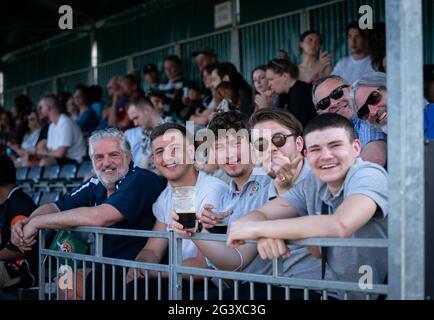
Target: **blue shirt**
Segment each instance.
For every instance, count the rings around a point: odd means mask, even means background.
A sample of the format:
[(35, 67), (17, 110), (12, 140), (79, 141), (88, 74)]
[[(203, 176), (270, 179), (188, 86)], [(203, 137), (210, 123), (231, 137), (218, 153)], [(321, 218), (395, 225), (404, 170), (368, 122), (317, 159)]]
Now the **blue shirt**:
[(432, 103), (427, 105), (427, 106), (424, 110), (424, 134), (426, 139), (429, 139), (434, 140), (434, 103)]
[[(114, 224), (111, 228), (133, 229), (152, 230), (155, 220), (152, 210), (152, 206), (158, 197), (162, 189), (160, 178), (155, 174), (149, 171), (130, 165), (129, 171), (123, 179), (118, 182), (113, 193), (107, 199), (107, 190), (98, 179), (92, 178), (71, 194), (67, 194), (55, 203), (61, 211), (82, 207), (91, 207), (103, 204), (108, 204), (114, 207), (124, 216), (124, 220)], [(111, 235), (104, 235), (103, 246), (103, 255), (106, 257), (133, 260), (146, 243), (146, 238), (130, 237)]]
[(93, 109), (89, 107), (76, 121), (76, 122), (80, 127), (82, 131), (90, 134), (91, 133), (98, 127), (99, 123), (99, 119), (96, 113)]
[(356, 116), (353, 120), (354, 129), (357, 137), (360, 140), (362, 148), (367, 144), (370, 142), (380, 140), (385, 141), (387, 140), (387, 136), (381, 131), (374, 127), (373, 125), (366, 121), (360, 119)]

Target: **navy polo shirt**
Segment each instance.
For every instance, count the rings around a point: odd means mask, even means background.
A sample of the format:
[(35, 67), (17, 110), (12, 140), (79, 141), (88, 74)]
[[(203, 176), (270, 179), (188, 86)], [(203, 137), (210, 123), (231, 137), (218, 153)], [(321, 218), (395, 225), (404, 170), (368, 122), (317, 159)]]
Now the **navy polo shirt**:
[[(103, 204), (108, 204), (114, 207), (123, 215), (125, 219), (111, 226), (113, 228), (152, 230), (155, 222), (155, 218), (152, 211), (152, 206), (158, 197), (162, 190), (161, 180), (157, 175), (150, 171), (130, 165), (127, 175), (121, 180), (117, 184), (113, 193), (107, 199), (107, 190), (97, 178), (92, 178), (71, 194), (67, 194), (55, 203), (61, 211), (82, 207), (88, 207), (97, 206)], [(104, 235), (103, 248), (103, 255), (106, 257), (133, 260), (146, 243), (147, 238), (130, 237), (111, 235)]]

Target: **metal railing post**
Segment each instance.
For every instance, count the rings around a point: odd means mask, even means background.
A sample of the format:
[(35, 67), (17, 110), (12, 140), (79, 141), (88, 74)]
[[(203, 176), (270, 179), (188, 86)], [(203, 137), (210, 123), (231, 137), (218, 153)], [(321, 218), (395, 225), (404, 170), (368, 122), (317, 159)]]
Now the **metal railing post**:
[(422, 38), (422, 5), (421, 0), (386, 0), (387, 52), (387, 67), (391, 72), (387, 73), (388, 132), (389, 212), (388, 228), (389, 234), (389, 248), (388, 252), (389, 270), (388, 276), (389, 284), (389, 299), (423, 299), (424, 295), (424, 173), (423, 118), (423, 75)]
[(172, 263), (170, 267), (172, 278), (172, 284), (171, 288), (172, 292), (172, 300), (182, 300), (182, 274), (178, 273), (177, 268), (182, 265), (182, 239), (174, 232), (170, 230), (170, 241), (169, 243), (172, 248)]
[(169, 258), (169, 276), (168, 274), (169, 280), (169, 300), (174, 300), (175, 298), (176, 287), (175, 274), (174, 266), (175, 258), (174, 250), (175, 246), (174, 237), (174, 233), (173, 231), (169, 231), (169, 239), (168, 244), (169, 248), (168, 249), (169, 255), (168, 260)]
[[(39, 266), (39, 300), (45, 300), (45, 276), (44, 255), (40, 253), (39, 255), (39, 262), (38, 260)], [(41, 249), (45, 249), (45, 231), (46, 230), (42, 229), (39, 232), (39, 253)], [(51, 285), (50, 281), (48, 285)], [(51, 295), (51, 291), (50, 289), (50, 293)], [(49, 277), (51, 276), (50, 274)]]

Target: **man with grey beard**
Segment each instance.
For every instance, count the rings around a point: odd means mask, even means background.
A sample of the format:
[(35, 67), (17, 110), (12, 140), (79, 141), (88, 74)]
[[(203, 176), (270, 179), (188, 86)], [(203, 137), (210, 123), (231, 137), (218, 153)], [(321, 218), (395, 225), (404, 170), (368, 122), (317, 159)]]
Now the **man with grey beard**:
[[(385, 73), (379, 72), (373, 72), (361, 78), (352, 85), (350, 94), (353, 101), (353, 106), (359, 118), (364, 119), (383, 132), (387, 135), (387, 121), (388, 117), (387, 104), (387, 78)], [(428, 104), (424, 99), (424, 133), (425, 139), (434, 139), (434, 103)]]
[(354, 108), (359, 118), (367, 121), (382, 131), (387, 135), (387, 78), (385, 73), (379, 72), (374, 72), (364, 76), (355, 82), (351, 87), (350, 97), (352, 98)]
[[(162, 189), (160, 178), (152, 172), (133, 166), (131, 160), (131, 152), (129, 144), (124, 135), (116, 129), (110, 128), (94, 132), (89, 139), (89, 155), (91, 159), (96, 177), (92, 178), (71, 194), (67, 194), (54, 203), (44, 205), (36, 209), (29, 218), (15, 224), (12, 230), (12, 242), (23, 250), (28, 250), (35, 240), (39, 229), (66, 229), (81, 226), (106, 227), (151, 230), (156, 220), (152, 212), (152, 205), (158, 197)], [(108, 257), (133, 260), (147, 241), (143, 238), (123, 237), (115, 235), (104, 235), (103, 257)]]

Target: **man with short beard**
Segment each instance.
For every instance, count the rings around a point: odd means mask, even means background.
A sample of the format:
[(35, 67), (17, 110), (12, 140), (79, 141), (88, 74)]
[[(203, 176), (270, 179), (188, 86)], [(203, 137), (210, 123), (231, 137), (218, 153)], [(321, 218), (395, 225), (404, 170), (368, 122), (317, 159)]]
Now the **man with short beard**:
[[(373, 72), (361, 78), (352, 85), (350, 95), (353, 100), (353, 106), (359, 118), (363, 119), (367, 121), (378, 129), (387, 134), (387, 121), (388, 117), (387, 104), (387, 78), (385, 73), (379, 72)], [(434, 104), (429, 104), (424, 106), (424, 131), (425, 139), (434, 139)], [(423, 104), (427, 104), (425, 100)]]
[[(13, 226), (11, 239), (13, 243), (23, 250), (29, 250), (40, 229), (67, 229), (81, 226), (106, 227), (149, 230), (153, 227), (155, 219), (152, 213), (152, 206), (162, 190), (159, 177), (150, 171), (132, 166), (130, 146), (124, 135), (116, 129), (110, 128), (94, 132), (89, 139), (89, 155), (91, 159), (96, 177), (91, 179), (71, 194), (67, 194), (54, 203), (44, 205), (36, 209), (28, 219), (18, 222)], [(113, 258), (133, 260), (145, 243), (146, 238), (124, 237), (113, 235), (104, 235), (103, 256)], [(79, 289), (78, 295), (82, 294)], [(81, 280), (76, 282), (82, 284)]]
[[(193, 164), (194, 146), (185, 127), (174, 123), (166, 123), (156, 127), (152, 132), (150, 138), (152, 146), (152, 156), (156, 167), (163, 177), (167, 179), (168, 184), (153, 205), (153, 210), (156, 220), (153, 231), (163, 232), (172, 229), (170, 212), (174, 210), (173, 196), (174, 188), (181, 187), (196, 187), (195, 206), (197, 213), (201, 212), (206, 203), (221, 207), (223, 198), (228, 188), (224, 182), (217, 178), (208, 175), (204, 172), (198, 172)], [(151, 263), (161, 263), (169, 245), (168, 238), (151, 238), (136, 257), (136, 261)], [(207, 268), (203, 255), (190, 239), (182, 239), (182, 265), (188, 267)], [(158, 283), (154, 273), (150, 273), (150, 277), (147, 281), (149, 292), (148, 299), (156, 299)], [(140, 298), (145, 291), (145, 270), (137, 268), (138, 288), (137, 292)], [(133, 297), (134, 269), (130, 268), (126, 279), (130, 284), (128, 288), (128, 297)], [(167, 299), (168, 295), (168, 278), (163, 276), (161, 284), (161, 299)], [(203, 281), (195, 279), (195, 290), (203, 286)], [(188, 281), (184, 283), (184, 288), (188, 288)], [(200, 228), (196, 231), (200, 233)]]
[(387, 134), (387, 78), (385, 73), (379, 72), (373, 72), (361, 78), (352, 85), (350, 95), (353, 100), (353, 105), (358, 116), (360, 118), (367, 121), (382, 131)]

